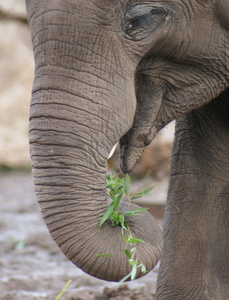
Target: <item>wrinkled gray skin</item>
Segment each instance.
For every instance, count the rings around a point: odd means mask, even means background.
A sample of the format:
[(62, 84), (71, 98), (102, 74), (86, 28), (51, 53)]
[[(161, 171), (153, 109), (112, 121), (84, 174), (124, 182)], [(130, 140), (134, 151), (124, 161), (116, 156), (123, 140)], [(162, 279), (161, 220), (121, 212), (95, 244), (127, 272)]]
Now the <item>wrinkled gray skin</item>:
[[(171, 174), (164, 226), (164, 242), (157, 288), (157, 300), (229, 299), (229, 111), (229, 0), (169, 0), (165, 1), (103, 0), (26, 0), (27, 10), (31, 30), (36, 66), (30, 114), (30, 133), (31, 153), (36, 192), (44, 218), (52, 236), (61, 249), (71, 261), (86, 272), (101, 279), (118, 280), (128, 273), (129, 267), (123, 251), (124, 247), (119, 228), (113, 228), (107, 223), (98, 232), (98, 222), (109, 204), (105, 188), (106, 162), (109, 152), (118, 140), (121, 147), (120, 164), (123, 172), (130, 172), (158, 131), (172, 120), (177, 119), (172, 159)], [(161, 229), (147, 212), (145, 216), (136, 218), (129, 224), (134, 235), (145, 240), (139, 247), (139, 253), (148, 270), (154, 267), (161, 253), (162, 245)], [(111, 258), (97, 257), (98, 253), (114, 254)]]

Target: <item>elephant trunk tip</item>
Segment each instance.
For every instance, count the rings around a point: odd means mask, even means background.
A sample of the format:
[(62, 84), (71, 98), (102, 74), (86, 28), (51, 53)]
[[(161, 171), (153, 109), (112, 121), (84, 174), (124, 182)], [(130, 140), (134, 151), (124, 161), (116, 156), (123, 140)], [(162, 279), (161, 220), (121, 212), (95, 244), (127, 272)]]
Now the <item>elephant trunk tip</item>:
[[(145, 266), (146, 272), (143, 273), (139, 267), (137, 271), (135, 279), (142, 277), (156, 266), (161, 254), (163, 242), (162, 234), (162, 230), (155, 219), (147, 211), (143, 211), (141, 214), (128, 217), (128, 225), (132, 239), (138, 239), (143, 241), (134, 246), (135, 250), (133, 252), (133, 247), (124, 240), (122, 236), (122, 228), (118, 226), (116, 227), (112, 227), (110, 221), (106, 221), (102, 226), (100, 230), (98, 230), (98, 226), (93, 226), (88, 233), (75, 244), (62, 250), (69, 259), (78, 267), (88, 274), (99, 279), (110, 281), (118, 282), (128, 275), (133, 268), (125, 252), (125, 249), (129, 251), (138, 265), (142, 264)], [(133, 204), (128, 208), (132, 210), (139, 208), (136, 204)], [(122, 210), (127, 210), (128, 203), (122, 203)], [(124, 233), (127, 238), (129, 233)]]

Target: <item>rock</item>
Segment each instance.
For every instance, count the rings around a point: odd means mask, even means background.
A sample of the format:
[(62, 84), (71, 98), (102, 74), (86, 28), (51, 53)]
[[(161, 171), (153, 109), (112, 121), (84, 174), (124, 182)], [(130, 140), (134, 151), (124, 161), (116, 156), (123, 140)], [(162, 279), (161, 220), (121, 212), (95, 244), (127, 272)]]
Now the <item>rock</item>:
[[(28, 25), (21, 23), (23, 22), (9, 20), (0, 21), (0, 34), (1, 38), (0, 45), (0, 67), (1, 71), (0, 76), (0, 152), (0, 165), (7, 165), (11, 167), (21, 167), (29, 164), (30, 159), (29, 155), (28, 134), (29, 106), (33, 77), (34, 67), (32, 49)], [(20, 3), (25, 1), (10, 1), (0, 0), (0, 5), (8, 3), (9, 5), (17, 2)]]
[(28, 19), (27, 18), (26, 14), (25, 1), (25, 0), (0, 0), (0, 13), (5, 16), (8, 16), (18, 18), (24, 20)]

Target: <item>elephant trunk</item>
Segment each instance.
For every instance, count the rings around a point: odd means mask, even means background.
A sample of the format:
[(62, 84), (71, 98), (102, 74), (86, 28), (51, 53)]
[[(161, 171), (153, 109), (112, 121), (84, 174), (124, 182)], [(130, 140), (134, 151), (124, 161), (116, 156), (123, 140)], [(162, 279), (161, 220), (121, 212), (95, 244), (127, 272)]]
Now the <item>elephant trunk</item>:
[[(113, 281), (118, 281), (130, 272), (129, 263), (124, 251), (126, 245), (122, 238), (120, 227), (114, 227), (107, 221), (99, 231), (99, 221), (109, 206), (109, 201), (105, 187), (107, 158), (113, 146), (131, 128), (135, 110), (134, 70), (130, 75), (124, 70), (120, 71), (106, 54), (111, 46), (115, 47), (117, 43), (112, 40), (100, 49), (96, 38), (93, 34), (94, 27), (88, 28), (88, 32), (92, 32), (91, 38), (83, 36), (83, 31), (79, 27), (80, 9), (74, 14), (69, 14), (63, 2), (62, 11), (55, 8), (56, 2), (46, 0), (43, 6), (39, 6), (34, 10), (35, 1), (27, 1), (27, 10), (31, 29), (36, 68), (30, 112), (30, 134), (31, 156), (36, 194), (40, 205), (43, 217), (53, 238), (66, 256), (76, 265), (89, 274), (98, 278)], [(131, 219), (130, 225), (131, 233), (136, 237), (146, 241), (138, 245), (139, 255), (149, 272), (158, 261), (162, 246), (162, 234), (161, 230), (149, 213), (145, 211), (144, 216), (136, 216)], [(99, 36), (101, 44), (105, 38), (104, 33)], [(112, 257), (96, 256), (99, 254), (108, 254)], [(90, 52), (90, 41), (94, 47)], [(120, 48), (117, 46), (116, 57)], [(139, 271), (137, 277), (142, 275)]]
[[(30, 137), (32, 165), (36, 192), (44, 220), (53, 238), (64, 254), (77, 266), (87, 273), (98, 278), (111, 281), (118, 281), (130, 272), (129, 262), (124, 252), (126, 245), (122, 239), (120, 227), (111, 227), (108, 220), (99, 231), (98, 224), (108, 206), (108, 198), (105, 186), (106, 174), (106, 158), (109, 152), (108, 146), (99, 145), (100, 134), (91, 123), (91, 115), (75, 106), (81, 104), (69, 105), (62, 103), (67, 95), (50, 90), (41, 90), (33, 93), (30, 115)], [(145, 241), (139, 247), (140, 256), (148, 271), (155, 266), (159, 258), (162, 245), (161, 230), (149, 213), (145, 211), (144, 216), (135, 216), (130, 223), (132, 235)], [(85, 125), (82, 121), (82, 115), (78, 119), (77, 114), (84, 114)], [(96, 256), (99, 254), (108, 254), (112, 257)], [(138, 277), (143, 275), (140, 271)]]

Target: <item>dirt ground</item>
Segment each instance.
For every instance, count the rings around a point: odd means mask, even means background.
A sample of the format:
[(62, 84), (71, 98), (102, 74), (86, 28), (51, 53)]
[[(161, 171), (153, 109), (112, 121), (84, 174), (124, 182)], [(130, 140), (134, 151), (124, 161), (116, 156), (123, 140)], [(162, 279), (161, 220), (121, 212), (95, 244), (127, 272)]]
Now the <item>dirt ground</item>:
[(116, 283), (112, 283), (98, 280), (84, 273), (68, 261), (52, 240), (41, 217), (33, 189), (33, 182), (30, 173), (13, 173), (0, 173), (0, 300), (20, 300), (55, 299), (67, 282), (68, 280), (72, 280), (61, 299), (70, 300), (149, 300), (155, 299), (155, 290), (158, 267), (146, 276), (138, 280), (129, 283), (125, 283), (119, 287)]

